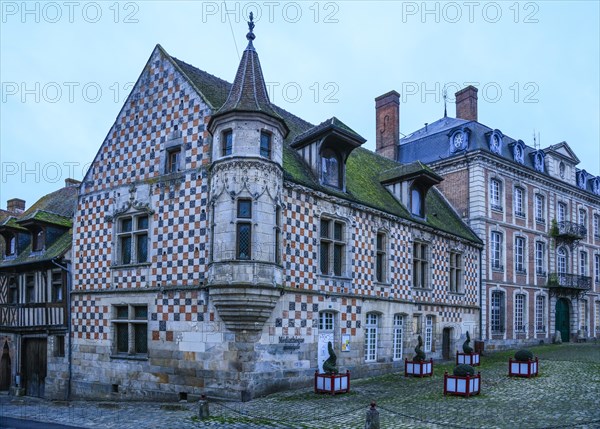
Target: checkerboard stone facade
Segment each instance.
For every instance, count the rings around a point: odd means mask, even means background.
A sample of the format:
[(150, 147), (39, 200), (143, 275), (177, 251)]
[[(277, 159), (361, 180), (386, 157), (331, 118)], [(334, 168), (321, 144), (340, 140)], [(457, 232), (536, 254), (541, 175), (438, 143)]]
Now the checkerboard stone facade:
[[(97, 154), (83, 184), (75, 221), (72, 307), (73, 393), (76, 397), (139, 399), (176, 399), (181, 392), (192, 398), (202, 394), (242, 399), (293, 386), (309, 384), (318, 365), (319, 317), (324, 310), (335, 314), (333, 333), (340, 367), (351, 370), (355, 377), (401, 369), (402, 361), (393, 359), (393, 319), (398, 313), (406, 318), (403, 341), (405, 356), (410, 357), (425, 316), (434, 317), (432, 357), (442, 357), (442, 330), (452, 328), (450, 354), (456, 349), (467, 329), (476, 339), (479, 316), (479, 247), (470, 242), (367, 207), (360, 206), (283, 179), (273, 172), (274, 181), (264, 194), (281, 206), (281, 277), (270, 279), (279, 292), (274, 307), (261, 329), (255, 333), (229, 330), (215, 307), (209, 282), (211, 252), (228, 243), (211, 243), (211, 234), (218, 225), (228, 225), (236, 214), (219, 212), (212, 220), (210, 193), (227, 182), (226, 192), (239, 192), (244, 160), (239, 163), (240, 174), (211, 173), (211, 136), (207, 130), (210, 115), (215, 113), (162, 49), (156, 48)], [(117, 224), (120, 215), (148, 213), (148, 262), (119, 265)], [(135, 306), (147, 309), (145, 318), (131, 322), (147, 324), (148, 354), (125, 356), (116, 352), (117, 306)], [(320, 221), (324, 217), (344, 222), (344, 275), (327, 277), (319, 272)], [(412, 287), (413, 240), (427, 241), (430, 249), (430, 288), (418, 290)], [(364, 325), (368, 313), (379, 314), (378, 361), (365, 363)], [(458, 248), (464, 257), (462, 293), (448, 294), (449, 252)], [(376, 232), (384, 231), (388, 241), (386, 282), (375, 281)], [(169, 144), (182, 147), (182, 167), (177, 173), (164, 173)], [(350, 336), (350, 351), (340, 352), (341, 336)], [(287, 339), (299, 342), (298, 348), (289, 349)], [(233, 197), (223, 194), (223, 204)]]

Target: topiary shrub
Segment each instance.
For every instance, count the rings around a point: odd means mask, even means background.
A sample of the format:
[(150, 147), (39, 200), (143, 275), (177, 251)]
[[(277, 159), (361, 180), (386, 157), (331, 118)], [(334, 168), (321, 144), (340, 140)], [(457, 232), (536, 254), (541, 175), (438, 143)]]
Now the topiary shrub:
[(413, 358), (413, 362), (421, 362), (425, 361), (426, 357), (425, 353), (422, 350), (423, 342), (421, 337), (419, 334), (418, 339), (418, 343), (414, 350), (415, 350), (415, 355)]
[(525, 362), (529, 360), (533, 360), (534, 357), (532, 352), (528, 350), (524, 349), (521, 349), (516, 352), (514, 356), (515, 360), (521, 362)]
[(455, 367), (453, 371), (453, 375), (457, 376), (466, 377), (467, 375), (472, 376), (475, 374), (475, 369), (470, 365), (464, 364), (460, 364)]
[(473, 353), (473, 348), (469, 346), (470, 342), (470, 336), (468, 330), (466, 333), (466, 341), (464, 342), (462, 347), (465, 354), (469, 354)]
[(329, 374), (329, 375), (334, 374), (338, 374), (339, 372), (337, 365), (337, 357), (333, 349), (331, 342), (328, 342), (328, 349), (329, 355), (328, 359), (324, 361), (323, 366), (323, 372)]

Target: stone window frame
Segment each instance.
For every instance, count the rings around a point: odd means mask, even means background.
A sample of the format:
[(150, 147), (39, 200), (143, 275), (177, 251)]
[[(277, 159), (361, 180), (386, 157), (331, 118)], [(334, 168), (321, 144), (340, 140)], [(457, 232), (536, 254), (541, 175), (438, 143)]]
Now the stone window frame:
[[(150, 260), (152, 221), (152, 217), (150, 212), (145, 210), (130, 210), (114, 218), (114, 234), (116, 251), (114, 255), (114, 265), (118, 267), (122, 266), (124, 267), (146, 265), (150, 264)], [(145, 236), (146, 240), (145, 261), (140, 260), (140, 241)], [(124, 240), (128, 238), (131, 240), (129, 244), (130, 248), (129, 261), (125, 262), (125, 256), (123, 252), (125, 246)], [(123, 222), (128, 219), (131, 220), (131, 230), (123, 230), (124, 227)], [(146, 227), (141, 227), (139, 223), (142, 218), (146, 218)]]
[(569, 208), (568, 203), (567, 203), (563, 201), (559, 201), (557, 202), (556, 211), (556, 218), (558, 222), (566, 221), (570, 220)]
[[(347, 222), (339, 218), (326, 215), (320, 217), (319, 226), (319, 275), (339, 277), (347, 277), (348, 264), (346, 259), (346, 255), (348, 244)], [(339, 252), (339, 257), (340, 265), (336, 268), (336, 252)], [(339, 226), (341, 234), (336, 236), (336, 226)], [(327, 253), (326, 258), (324, 253), (325, 247)], [(324, 229), (324, 223), (327, 223), (327, 227)]]
[(490, 208), (492, 211), (503, 212), (504, 205), (503, 196), (503, 181), (499, 178), (495, 177), (491, 177), (489, 181), (489, 196)]
[(452, 293), (463, 293), (464, 279), (464, 257), (463, 253), (455, 250), (449, 250), (449, 291)]
[(364, 348), (365, 362), (369, 363), (372, 362), (377, 362), (379, 345), (379, 328), (381, 321), (381, 314), (377, 312), (368, 312), (365, 316), (365, 344)]
[(54, 338), (53, 356), (56, 357), (65, 357), (66, 341), (66, 336), (64, 335), (55, 335)]
[(234, 144), (233, 140), (233, 129), (229, 128), (221, 131), (221, 157), (225, 157), (233, 155), (233, 148)]
[[(535, 242), (534, 264), (535, 268), (535, 272), (537, 276), (547, 276), (547, 242), (540, 240), (536, 240)], [(540, 255), (540, 250), (539, 245), (541, 245), (541, 258)]]
[[(412, 253), (413, 260), (412, 269), (413, 269), (412, 276), (412, 280), (413, 288), (424, 289), (431, 289), (431, 266), (430, 262), (431, 258), (431, 252), (430, 243), (419, 240), (414, 240), (412, 248), (413, 252)], [(420, 256), (416, 256), (418, 252)]]
[(525, 207), (527, 207), (526, 190), (521, 186), (514, 186), (513, 199), (513, 208), (514, 216), (521, 219), (526, 219), (526, 214)]
[(585, 298), (581, 298), (579, 301), (579, 309), (580, 313), (584, 313), (579, 315), (579, 324), (578, 329), (583, 330), (585, 338), (589, 335), (589, 306), (588, 308), (589, 301)]
[(546, 333), (548, 324), (547, 321), (548, 312), (547, 311), (547, 298), (546, 294), (542, 293), (535, 293), (535, 323), (534, 328), (536, 333)]
[(516, 274), (527, 275), (526, 262), (528, 261), (527, 252), (527, 238), (522, 235), (514, 235), (514, 269)]
[[(253, 214), (254, 210), (252, 208), (253, 203), (251, 198), (238, 198), (236, 201), (236, 247), (235, 259), (247, 261), (252, 259), (253, 241), (252, 243), (253, 235), (253, 227), (252, 229)], [(247, 242), (247, 248), (242, 249), (241, 244), (242, 234), (247, 234), (248, 235)], [(249, 208), (249, 212), (246, 216), (241, 210), (241, 203), (247, 203)]]
[(379, 229), (376, 234), (375, 247), (375, 280), (379, 283), (389, 283), (389, 265), (388, 261), (389, 247), (389, 235), (387, 231), (383, 229)]
[(513, 331), (516, 333), (527, 333), (528, 313), (528, 296), (527, 292), (523, 291), (519, 291), (514, 294), (513, 299)]
[[(260, 131), (259, 153), (261, 157), (271, 160), (272, 156), (272, 150), (273, 144), (272, 146), (273, 135), (272, 133), (264, 129)], [(263, 146), (263, 137), (266, 138), (266, 147)]]
[[(495, 229), (490, 231), (490, 243), (489, 248), (490, 253), (489, 257), (490, 261), (490, 267), (492, 271), (504, 272), (504, 256), (506, 252), (504, 250), (504, 232)], [(498, 246), (497, 251), (497, 256), (496, 254), (495, 244)], [(500, 239), (494, 240), (494, 236), (496, 236)]]
[(594, 256), (594, 266), (595, 282), (596, 284), (600, 284), (600, 253), (595, 253)]
[(535, 203), (534, 209), (535, 211), (535, 218), (536, 222), (542, 224), (546, 224), (546, 198), (544, 194), (537, 192), (534, 197)]
[(579, 271), (578, 269), (579, 276), (587, 277), (589, 274), (589, 254), (587, 250), (579, 250), (578, 255), (578, 265)]
[[(490, 334), (495, 335), (506, 334), (506, 290), (499, 288), (490, 290), (489, 324)], [(498, 299), (498, 305), (494, 303), (495, 299)]]
[(593, 235), (595, 240), (600, 240), (600, 214), (594, 212), (593, 217)]
[(396, 313), (393, 317), (393, 329), (392, 336), (393, 340), (392, 357), (392, 361), (401, 361), (403, 357), (403, 353), (404, 349), (403, 347), (404, 335), (405, 328), (407, 315), (403, 313)]
[(588, 225), (587, 227), (588, 214), (588, 210), (584, 207), (579, 207), (578, 212), (578, 216), (577, 220), (579, 224), (585, 227), (585, 236), (587, 235), (587, 231)]
[[(336, 312), (329, 310), (324, 310), (319, 312), (319, 333), (327, 332), (331, 332), (331, 333), (335, 332), (336, 322)], [(328, 327), (328, 323), (332, 324)]]
[(436, 319), (434, 315), (426, 315), (425, 317), (424, 342), (423, 351), (427, 353), (427, 352), (431, 352), (435, 350), (434, 344), (435, 326), (435, 319)]
[[(111, 315), (112, 346), (111, 358), (122, 358), (147, 359), (149, 351), (149, 342), (148, 327), (149, 323), (148, 314), (148, 305), (145, 303), (130, 303), (128, 304), (113, 304), (111, 307)], [(119, 330), (126, 333), (126, 351), (119, 348), (124, 345), (119, 343)], [(145, 342), (138, 340), (140, 336), (145, 337)], [(125, 308), (127, 316), (122, 312)], [(145, 317), (143, 314), (145, 310)]]
[[(565, 274), (569, 273), (569, 260), (570, 256), (569, 251), (566, 246), (562, 245), (564, 246), (559, 246), (556, 250), (556, 270), (558, 275)], [(564, 262), (564, 270), (561, 270), (561, 261)]]

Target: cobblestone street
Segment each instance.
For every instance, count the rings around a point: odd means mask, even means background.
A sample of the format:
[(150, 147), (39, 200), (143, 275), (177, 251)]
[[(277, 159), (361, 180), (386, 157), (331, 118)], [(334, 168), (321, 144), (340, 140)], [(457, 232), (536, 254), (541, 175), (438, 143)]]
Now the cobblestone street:
[(253, 428), (364, 428), (365, 413), (371, 400), (376, 400), (379, 409), (382, 429), (401, 428), (600, 428), (600, 343), (585, 344), (547, 345), (530, 349), (540, 358), (540, 375), (533, 379), (509, 378), (507, 374), (507, 359), (514, 352), (499, 352), (482, 357), (482, 365), (478, 369), (482, 375), (482, 394), (468, 399), (443, 395), (443, 372), (452, 369), (453, 363), (435, 364), (434, 377), (421, 379), (405, 378), (401, 373), (361, 380), (352, 380), (352, 393), (333, 397), (314, 394), (310, 388), (279, 393), (245, 403), (225, 402), (210, 402), (211, 419), (199, 422), (195, 416), (197, 404), (189, 403), (157, 404), (153, 403), (75, 402), (48, 402), (31, 398), (1, 397), (0, 412), (2, 416), (35, 420), (89, 428), (162, 428), (220, 428), (224, 429)]

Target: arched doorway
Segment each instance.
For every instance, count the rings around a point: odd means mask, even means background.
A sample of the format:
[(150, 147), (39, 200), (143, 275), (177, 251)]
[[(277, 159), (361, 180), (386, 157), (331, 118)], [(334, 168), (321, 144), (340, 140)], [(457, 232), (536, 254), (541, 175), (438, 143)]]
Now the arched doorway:
[(564, 298), (559, 298), (556, 303), (555, 329), (561, 332), (561, 337), (563, 342), (569, 342), (570, 338), (570, 304), (568, 300)]
[(447, 360), (451, 359), (451, 344), (452, 334), (453, 328), (445, 328), (443, 329), (442, 348), (442, 353), (443, 359)]
[(8, 344), (8, 341), (5, 342), (0, 359), (0, 391), (4, 391), (9, 390), (10, 386), (11, 376), (11, 363)]

